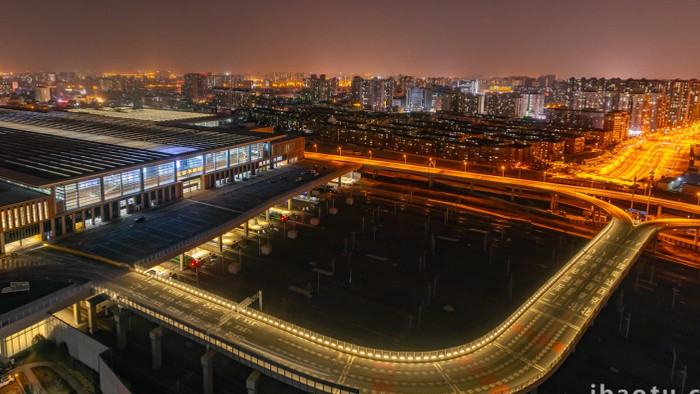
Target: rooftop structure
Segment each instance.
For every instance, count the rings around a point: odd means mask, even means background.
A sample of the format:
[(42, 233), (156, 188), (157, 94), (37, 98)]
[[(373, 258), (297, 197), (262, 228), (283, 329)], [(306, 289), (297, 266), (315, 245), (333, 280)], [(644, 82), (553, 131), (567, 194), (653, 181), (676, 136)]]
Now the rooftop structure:
[(50, 112), (46, 113), (0, 109), (0, 179), (12, 193), (0, 193), (0, 255), (5, 252), (5, 243), (33, 236), (45, 239), (61, 235), (180, 198), (192, 191), (217, 187), (296, 160), (303, 156), (304, 138), (290, 138), (281, 134), (257, 132), (251, 127), (226, 132), (185, 125), (165, 126), (152, 122), (64, 112)]
[(199, 113), (184, 111), (178, 111), (151, 109), (133, 109), (129, 107), (118, 107), (114, 108), (108, 107), (102, 107), (98, 109), (85, 108), (70, 110), (68, 112), (81, 113), (110, 117), (146, 121), (160, 122), (171, 121), (178, 121), (206, 117), (212, 116), (211, 114)]

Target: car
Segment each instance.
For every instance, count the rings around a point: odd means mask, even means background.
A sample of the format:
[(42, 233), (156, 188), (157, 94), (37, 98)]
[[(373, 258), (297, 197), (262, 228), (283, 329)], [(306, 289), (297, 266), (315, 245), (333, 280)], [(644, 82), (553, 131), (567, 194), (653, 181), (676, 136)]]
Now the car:
[(146, 218), (144, 217), (146, 216), (140, 216), (134, 220), (134, 223), (140, 223), (144, 222)]
[(6, 387), (7, 386), (14, 382), (15, 378), (13, 376), (10, 375), (0, 378), (0, 388)]
[(295, 181), (297, 182), (301, 182), (303, 179), (301, 176), (299, 177), (297, 177)]

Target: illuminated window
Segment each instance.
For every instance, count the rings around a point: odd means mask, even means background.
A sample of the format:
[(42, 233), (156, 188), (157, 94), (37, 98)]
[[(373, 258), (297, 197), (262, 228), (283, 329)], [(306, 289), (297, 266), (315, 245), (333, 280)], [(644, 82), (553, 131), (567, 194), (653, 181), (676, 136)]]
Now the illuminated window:
[(158, 165), (158, 183), (160, 186), (169, 184), (175, 182), (175, 169), (174, 162), (169, 163)]
[(134, 170), (121, 173), (122, 181), (122, 195), (127, 195), (140, 192), (141, 190), (141, 174), (140, 170)]
[(83, 207), (95, 204), (101, 202), (101, 198), (100, 183), (98, 178), (77, 183), (78, 185), (78, 202), (80, 207)]
[(214, 171), (215, 170), (214, 153), (204, 154), (204, 169), (206, 173), (209, 173)]
[(105, 200), (109, 200), (122, 196), (121, 174), (114, 174), (103, 177), (104, 189), (104, 196)]
[(215, 166), (217, 170), (222, 169), (224, 169), (228, 167), (228, 152), (226, 151), (220, 151), (215, 153)]
[(177, 175), (177, 180), (188, 179), (194, 177), (203, 173), (203, 156), (197, 156), (189, 158), (176, 161)]
[(158, 186), (158, 173), (157, 166), (153, 166), (149, 167), (144, 167), (143, 170), (144, 190), (148, 190)]
[(77, 192), (77, 188), (75, 183), (59, 186), (55, 187), (55, 197), (57, 201), (62, 201), (64, 204), (64, 210), (70, 210), (78, 208)]

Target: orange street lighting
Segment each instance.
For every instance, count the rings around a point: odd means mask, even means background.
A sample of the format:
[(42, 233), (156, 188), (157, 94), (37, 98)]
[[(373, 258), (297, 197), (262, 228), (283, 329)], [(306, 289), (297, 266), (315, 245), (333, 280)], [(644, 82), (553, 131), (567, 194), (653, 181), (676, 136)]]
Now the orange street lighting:
[(371, 161), (372, 159), (372, 152), (370, 149), (369, 152), (368, 151), (370, 158)]
[(404, 162), (406, 165), (407, 161), (407, 155), (405, 154), (403, 156)]
[(339, 145), (338, 149), (339, 155), (342, 156), (342, 149)]
[(466, 172), (467, 166), (467, 161), (465, 160), (463, 160), (464, 170), (464, 172)]
[(314, 144), (314, 148), (316, 153), (318, 153), (318, 148), (317, 144)]
[(506, 176), (505, 175), (505, 166), (501, 166), (502, 173), (502, 177)]

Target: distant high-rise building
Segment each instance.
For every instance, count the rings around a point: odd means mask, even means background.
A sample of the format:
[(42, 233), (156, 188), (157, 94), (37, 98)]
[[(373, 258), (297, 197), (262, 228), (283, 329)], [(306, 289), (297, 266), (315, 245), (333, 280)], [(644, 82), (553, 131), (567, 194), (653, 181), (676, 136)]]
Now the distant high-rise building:
[(669, 126), (681, 125), (687, 121), (690, 95), (690, 81), (674, 80), (676, 81), (669, 81), (669, 85), (666, 92), (669, 102), (669, 113), (668, 111)]
[(433, 108), (432, 97), (432, 92), (430, 88), (411, 87), (407, 90), (406, 97), (406, 104), (405, 106), (407, 111), (429, 111)]
[(0, 96), (7, 96), (11, 94), (14, 91), (13, 86), (13, 82), (8, 79), (0, 78)]
[(628, 113), (624, 111), (612, 111), (605, 114), (604, 121), (603, 130), (611, 132), (609, 143), (616, 143), (627, 139), (630, 126), (630, 117)]
[(185, 98), (192, 102), (200, 102), (206, 98), (207, 90), (207, 74), (201, 73), (189, 73), (184, 75), (184, 82), (182, 88), (182, 93)]
[(306, 83), (308, 88), (311, 90), (311, 101), (329, 101), (332, 99), (334, 91), (332, 80), (328, 79), (325, 74), (321, 74), (318, 78), (315, 74), (311, 74), (310, 78), (308, 78)]
[(630, 124), (629, 125), (630, 130), (645, 133), (651, 132), (652, 128), (652, 119), (654, 102), (651, 94), (639, 93), (641, 94), (633, 94), (631, 98)]
[(511, 118), (515, 116), (516, 110), (516, 101), (518, 94), (513, 93), (509, 90), (505, 91), (497, 91), (489, 91), (485, 93), (485, 102), (484, 113), (488, 115)]
[(521, 94), (516, 100), (516, 111), (515, 116), (519, 118), (524, 118), (545, 119), (545, 104), (544, 106), (545, 96), (542, 94)]
[(352, 100), (358, 105), (362, 107), (363, 105), (363, 97), (367, 97), (365, 91), (368, 86), (364, 83), (365, 81), (359, 76), (354, 76), (351, 82), (351, 92)]
[(51, 98), (50, 93), (50, 88), (45, 86), (39, 86), (34, 89), (34, 97), (35, 101), (42, 103), (46, 103), (50, 101)]

